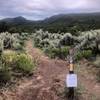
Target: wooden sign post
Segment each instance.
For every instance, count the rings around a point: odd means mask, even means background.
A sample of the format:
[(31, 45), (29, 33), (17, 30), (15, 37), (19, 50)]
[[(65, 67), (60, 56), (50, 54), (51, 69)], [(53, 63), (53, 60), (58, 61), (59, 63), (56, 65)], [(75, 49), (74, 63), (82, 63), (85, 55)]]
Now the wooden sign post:
[(77, 87), (77, 76), (78, 75), (74, 74), (74, 68), (73, 55), (73, 50), (70, 50), (70, 54), (69, 63), (69, 74), (67, 74), (66, 79), (66, 84), (68, 88), (68, 100), (74, 100), (74, 96), (75, 98), (74, 93), (74, 88)]

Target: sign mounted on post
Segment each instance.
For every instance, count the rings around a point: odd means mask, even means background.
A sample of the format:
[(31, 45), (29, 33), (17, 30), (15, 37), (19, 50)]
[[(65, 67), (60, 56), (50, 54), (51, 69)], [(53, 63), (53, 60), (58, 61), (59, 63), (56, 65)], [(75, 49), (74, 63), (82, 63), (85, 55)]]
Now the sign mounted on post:
[(75, 74), (68, 74), (66, 77), (66, 83), (67, 87), (77, 87), (77, 75)]

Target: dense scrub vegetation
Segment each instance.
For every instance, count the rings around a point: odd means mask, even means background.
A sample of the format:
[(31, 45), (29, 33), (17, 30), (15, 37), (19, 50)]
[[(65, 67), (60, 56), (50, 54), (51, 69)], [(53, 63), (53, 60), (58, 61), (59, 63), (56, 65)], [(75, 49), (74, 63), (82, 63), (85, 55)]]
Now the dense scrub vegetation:
[(12, 34), (7, 32), (3, 33), (1, 33), (0, 36), (0, 85), (3, 85), (7, 83), (8, 82), (12, 82), (12, 81), (13, 78), (17, 78), (22, 76), (24, 75), (28, 75), (32, 74), (33, 71), (35, 67), (35, 63), (33, 61), (31, 56), (26, 53), (24, 49), (25, 45), (25, 41), (26, 41), (28, 37), (28, 33), (22, 33), (20, 34), (16, 33)]
[[(83, 58), (89, 59), (91, 57), (95, 57), (100, 54), (100, 30), (94, 30), (84, 32), (80, 32), (74, 35), (70, 33), (59, 33), (61, 32), (55, 33), (49, 33), (48, 31), (44, 31), (40, 29), (34, 33), (31, 33), (31, 36), (33, 40), (33, 45), (43, 50), (49, 57), (54, 58), (67, 59), (67, 58), (69, 54), (69, 50), (72, 48), (74, 48), (75, 54), (75, 60), (79, 60)], [(25, 41), (28, 39), (29, 35), (28, 33), (10, 33), (6, 32), (0, 34), (0, 84), (5, 84), (3, 83), (11, 82), (12, 77), (17, 77), (25, 75), (31, 75), (36, 65), (31, 56), (26, 53), (24, 48), (25, 46)], [(99, 62), (98, 59), (95, 63), (95, 66), (99, 66)]]
[(84, 32), (80, 32), (74, 35), (70, 33), (59, 33), (61, 32), (55, 33), (50, 33), (47, 31), (39, 30), (34, 33), (33, 34), (33, 44), (34, 46), (39, 48), (43, 50), (47, 56), (51, 57), (52, 58), (59, 58), (65, 60), (67, 59), (69, 62), (69, 50), (73, 48), (74, 52), (74, 60), (77, 61), (84, 59), (86, 59), (92, 62), (90, 63), (96, 67), (93, 67), (97, 69), (96, 77), (98, 78), (96, 78), (99, 83), (100, 81), (100, 30), (93, 30)]
[(75, 48), (76, 51), (75, 52), (78, 50), (78, 52), (76, 54), (76, 59), (80, 59), (84, 57), (84, 58), (88, 58), (92, 56), (94, 56), (100, 53), (100, 30), (98, 30), (83, 32), (78, 33), (77, 36), (73, 35), (70, 33), (50, 33), (47, 31), (44, 32), (43, 30), (38, 30), (40, 31), (37, 31), (33, 34), (34, 46), (41, 48), (44, 52), (52, 58), (53, 56), (53, 58), (57, 57), (61, 58), (66, 59), (67, 56), (69, 52), (70, 47), (71, 48)]

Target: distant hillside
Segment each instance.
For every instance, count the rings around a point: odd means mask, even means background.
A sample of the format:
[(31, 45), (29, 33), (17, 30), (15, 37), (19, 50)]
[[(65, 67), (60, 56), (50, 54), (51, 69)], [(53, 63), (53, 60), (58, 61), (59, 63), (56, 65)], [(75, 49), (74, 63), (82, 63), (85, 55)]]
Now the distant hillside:
[[(0, 21), (0, 31), (2, 31), (2, 30), (2, 26), (3, 28), (6, 24), (6, 27), (8, 31), (16, 31), (20, 32), (18, 31), (30, 32), (34, 32), (35, 29), (44, 28), (42, 29), (47, 30), (51, 32), (59, 32), (57, 31), (66, 32), (70, 32), (74, 33), (80, 31), (85, 31), (93, 29), (97, 29), (100, 28), (100, 13), (91, 13), (87, 14), (83, 13), (84, 14), (62, 14), (53, 16), (40, 21), (34, 21), (28, 20), (25, 18), (20, 16), (15, 18), (7, 18)], [(5, 30), (3, 30), (4, 32), (6, 30), (4, 27)]]
[(57, 30), (66, 31), (64, 32), (69, 31), (75, 32), (74, 31), (76, 30), (83, 31), (87, 30), (85, 31), (92, 29), (96, 29), (100, 28), (100, 13), (90, 13), (88, 14), (66, 14), (56, 15), (51, 17), (44, 20), (43, 19), (43, 23), (42, 25), (49, 30), (51, 29), (52, 31), (52, 29), (56, 31)]
[(1, 21), (6, 21), (8, 23), (15, 23), (26, 22), (27, 21), (24, 17), (21, 16), (14, 18), (6, 18)]

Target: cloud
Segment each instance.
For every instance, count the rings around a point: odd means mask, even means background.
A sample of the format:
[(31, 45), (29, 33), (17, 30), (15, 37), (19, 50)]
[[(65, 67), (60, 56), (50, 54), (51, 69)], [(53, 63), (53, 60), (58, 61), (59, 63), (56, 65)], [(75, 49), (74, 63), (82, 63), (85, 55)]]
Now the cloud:
[(29, 19), (41, 19), (51, 16), (55, 14), (64, 13), (70, 13), (87, 12), (96, 12), (100, 11), (100, 0), (0, 0), (0, 18), (9, 17), (23, 16)]

